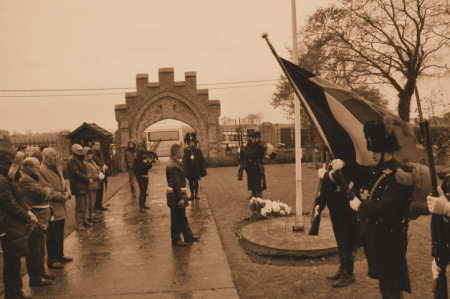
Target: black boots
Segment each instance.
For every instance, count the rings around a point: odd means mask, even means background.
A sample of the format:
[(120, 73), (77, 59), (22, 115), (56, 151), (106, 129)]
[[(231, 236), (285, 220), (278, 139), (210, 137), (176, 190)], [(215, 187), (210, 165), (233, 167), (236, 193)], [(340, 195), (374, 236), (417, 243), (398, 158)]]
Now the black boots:
[(342, 272), (342, 273), (337, 281), (337, 282), (332, 285), (335, 288), (340, 288), (348, 286), (353, 283), (355, 282), (355, 280), (354, 276), (349, 274), (345, 272)]

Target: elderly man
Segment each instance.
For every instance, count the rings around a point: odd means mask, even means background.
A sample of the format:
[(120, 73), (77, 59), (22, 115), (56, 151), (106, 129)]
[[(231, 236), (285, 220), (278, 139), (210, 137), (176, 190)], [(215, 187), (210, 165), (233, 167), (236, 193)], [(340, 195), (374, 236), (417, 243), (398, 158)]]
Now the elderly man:
[(67, 166), (67, 173), (69, 177), (72, 194), (75, 195), (76, 203), (76, 215), (77, 230), (82, 231), (86, 230), (84, 225), (87, 211), (87, 206), (88, 186), (92, 179), (89, 179), (87, 169), (83, 161), (84, 157), (83, 147), (77, 143), (72, 146), (72, 151), (73, 155), (69, 160)]
[(39, 160), (33, 157), (29, 157), (24, 160), (23, 165), (22, 175), (19, 182), (24, 199), (31, 208), (32, 212), (37, 216), (39, 225), (32, 230), (28, 243), (31, 253), (26, 259), (28, 272), (30, 279), (30, 286), (43, 286), (51, 284), (54, 277), (51, 276), (45, 272), (44, 262), (45, 256), (45, 242), (46, 234), (50, 217), (50, 210), (49, 199), (52, 194), (51, 188), (43, 183), (40, 173), (40, 165)]
[(63, 267), (62, 263), (73, 261), (72, 258), (65, 257), (63, 253), (64, 232), (64, 228), (66, 213), (66, 208), (65, 203), (70, 197), (66, 184), (61, 171), (57, 165), (57, 153), (55, 149), (51, 148), (45, 148), (43, 151), (43, 162), (40, 168), (41, 176), (44, 182), (50, 186), (53, 190), (52, 196), (49, 198), (52, 215), (48, 230), (47, 243), (47, 254), (48, 252), (47, 264), (49, 268), (57, 269)]

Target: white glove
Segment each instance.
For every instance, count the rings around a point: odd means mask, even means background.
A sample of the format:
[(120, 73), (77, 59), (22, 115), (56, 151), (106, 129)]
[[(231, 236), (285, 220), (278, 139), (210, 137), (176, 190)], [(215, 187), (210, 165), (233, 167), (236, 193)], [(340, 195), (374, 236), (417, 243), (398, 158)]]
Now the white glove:
[(331, 165), (332, 169), (336, 171), (341, 169), (345, 166), (345, 162), (343, 160), (339, 159), (335, 159), (331, 161)]
[(431, 213), (441, 215), (450, 216), (450, 203), (447, 199), (445, 195), (443, 195), (442, 189), (438, 188), (438, 189), (440, 196), (438, 197), (431, 196), (427, 196), (427, 201), (428, 209)]
[(439, 276), (439, 274), (442, 270), (437, 264), (435, 259), (433, 258), (431, 267), (432, 269), (432, 276), (435, 281)]
[(317, 204), (314, 208), (314, 215), (312, 216), (315, 216), (319, 214), (319, 210), (320, 206), (318, 205)]
[(105, 176), (103, 173), (100, 173), (98, 177), (99, 177), (100, 180), (104, 180)]
[(358, 211), (359, 208), (361, 204), (361, 200), (357, 197), (354, 197), (350, 202), (350, 206), (355, 212)]
[(327, 172), (325, 168), (319, 168), (318, 171), (318, 175), (319, 179), (322, 179), (326, 173)]
[(30, 217), (33, 223), (34, 222), (38, 222), (38, 219), (36, 215), (30, 210), (29, 209), (28, 214)]

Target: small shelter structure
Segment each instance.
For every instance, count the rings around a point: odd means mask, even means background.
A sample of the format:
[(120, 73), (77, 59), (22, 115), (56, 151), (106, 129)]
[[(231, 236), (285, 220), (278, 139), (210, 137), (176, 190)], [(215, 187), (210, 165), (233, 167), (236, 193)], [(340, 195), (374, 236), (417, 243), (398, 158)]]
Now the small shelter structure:
[(106, 161), (109, 162), (110, 158), (110, 149), (113, 142), (113, 134), (105, 129), (94, 123), (89, 123), (85, 122), (69, 134), (67, 136), (71, 144), (77, 143), (83, 146), (92, 146), (95, 141), (99, 141), (101, 146), (101, 150), (103, 154)]

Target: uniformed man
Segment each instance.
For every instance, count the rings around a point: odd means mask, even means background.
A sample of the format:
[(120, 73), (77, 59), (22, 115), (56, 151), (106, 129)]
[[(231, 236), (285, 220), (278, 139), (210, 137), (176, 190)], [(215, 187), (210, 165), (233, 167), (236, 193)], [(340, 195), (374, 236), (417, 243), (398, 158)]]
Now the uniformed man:
[(448, 298), (448, 294), (446, 277), (445, 275), (450, 256), (450, 224), (448, 220), (450, 216), (450, 166), (441, 171), (439, 175), (442, 180), (442, 185), (439, 191), (439, 196), (428, 196), (427, 199), (428, 209), (430, 213), (437, 215), (442, 215), (446, 218), (437, 218), (432, 220), (436, 222), (434, 225), (435, 230), (432, 230), (432, 252), (433, 256), (432, 265), (432, 272), (434, 284), (433, 286), (434, 298)]
[(345, 287), (353, 283), (355, 280), (353, 273), (354, 259), (354, 254), (359, 244), (359, 224), (357, 218), (356, 212), (351, 209), (349, 205), (349, 201), (347, 191), (343, 189), (336, 180), (339, 173), (334, 169), (340, 169), (342, 165), (334, 165), (341, 163), (340, 160), (334, 160), (329, 171), (324, 168), (319, 169), (319, 178), (322, 180), (320, 202), (316, 202), (315, 210), (317, 213), (327, 205), (329, 209), (333, 230), (337, 244), (340, 264), (337, 273), (326, 278), (330, 280), (336, 280), (332, 287), (338, 288)]
[(206, 176), (206, 164), (202, 152), (199, 147), (197, 138), (195, 132), (185, 134), (185, 143), (187, 146), (184, 150), (182, 159), (183, 167), (185, 175), (189, 182), (190, 193), (191, 195), (190, 200), (199, 200), (198, 192), (199, 190), (199, 181), (202, 177)]
[(350, 205), (353, 210), (358, 212), (364, 232), (364, 250), (368, 263), (369, 277), (379, 280), (379, 287), (383, 298), (402, 298), (402, 291), (411, 292), (406, 257), (409, 201), (413, 188), (412, 177), (405, 166), (396, 160), (395, 154), (399, 147), (395, 134), (387, 131), (384, 122), (371, 121), (364, 124), (364, 131), (367, 142), (367, 149), (373, 153), (374, 163), (376, 167), (375, 173), (367, 199), (362, 201), (356, 196), (350, 201)]
[(262, 193), (266, 188), (265, 172), (263, 163), (263, 159), (265, 154), (265, 148), (260, 139), (260, 133), (256, 131), (250, 133), (249, 137), (249, 141), (245, 149), (245, 168), (247, 175), (248, 190), (252, 191), (251, 192), (251, 197), (262, 197)]

